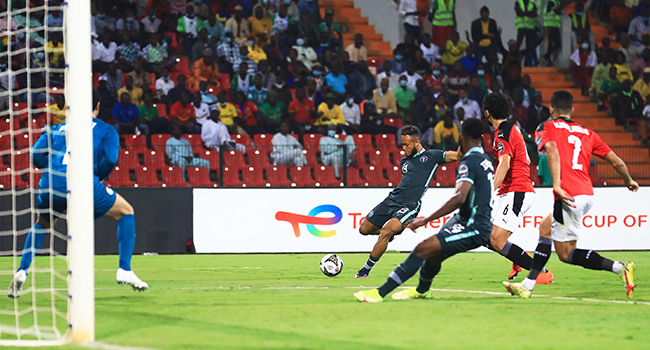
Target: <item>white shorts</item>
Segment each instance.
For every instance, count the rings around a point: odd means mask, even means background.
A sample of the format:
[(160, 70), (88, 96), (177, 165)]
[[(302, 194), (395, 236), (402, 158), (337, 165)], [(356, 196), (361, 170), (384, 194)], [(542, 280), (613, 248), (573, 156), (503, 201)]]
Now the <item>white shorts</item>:
[(582, 227), (583, 217), (588, 213), (592, 206), (594, 200), (592, 195), (580, 195), (578, 196), (574, 196), (576, 209), (567, 205), (561, 200), (555, 202), (553, 210), (551, 232), (553, 240), (560, 242), (577, 241)]
[(524, 215), (531, 207), (534, 201), (535, 193), (533, 192), (509, 192), (495, 198), (492, 208), (491, 219), (493, 225), (504, 229), (512, 233), (517, 229)]

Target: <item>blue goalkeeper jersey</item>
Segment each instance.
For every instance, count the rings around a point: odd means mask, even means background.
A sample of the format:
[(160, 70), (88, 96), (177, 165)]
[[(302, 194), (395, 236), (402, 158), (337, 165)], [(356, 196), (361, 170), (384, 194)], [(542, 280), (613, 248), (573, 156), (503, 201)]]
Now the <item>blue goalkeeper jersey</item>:
[[(59, 189), (63, 193), (67, 188), (66, 175), (68, 162), (66, 136), (67, 123), (62, 123), (52, 127), (36, 141), (30, 153), (32, 157), (34, 166), (44, 170), (38, 186), (42, 189), (49, 188)], [(93, 118), (93, 172), (95, 177), (95, 181), (100, 181), (108, 177), (117, 163), (119, 152), (119, 136), (112, 126), (98, 119)], [(48, 157), (51, 157), (51, 167), (48, 163)], [(50, 184), (50, 174), (52, 178), (52, 184)]]

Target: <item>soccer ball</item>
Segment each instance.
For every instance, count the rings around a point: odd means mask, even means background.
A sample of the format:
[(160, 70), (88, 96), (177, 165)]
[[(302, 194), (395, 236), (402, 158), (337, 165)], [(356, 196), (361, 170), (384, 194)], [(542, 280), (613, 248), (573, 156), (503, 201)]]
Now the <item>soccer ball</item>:
[(327, 276), (332, 277), (339, 275), (341, 273), (343, 266), (343, 261), (338, 255), (334, 254), (327, 254), (321, 259), (320, 266), (321, 271)]

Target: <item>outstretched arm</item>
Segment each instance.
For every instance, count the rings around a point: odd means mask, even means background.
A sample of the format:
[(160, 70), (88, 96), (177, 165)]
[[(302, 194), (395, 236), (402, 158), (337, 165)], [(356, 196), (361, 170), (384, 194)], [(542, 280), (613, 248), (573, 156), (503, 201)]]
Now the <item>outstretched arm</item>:
[(639, 189), (638, 183), (632, 179), (625, 162), (612, 151), (611, 150), (604, 158), (616, 171), (623, 180), (625, 185), (630, 191), (635, 192)]
[(456, 185), (454, 195), (441, 207), (435, 212), (428, 217), (423, 219), (417, 219), (410, 223), (408, 226), (414, 231), (432, 221), (447, 215), (457, 209), (461, 207), (466, 200), (472, 186), (472, 183), (465, 181), (459, 181)]

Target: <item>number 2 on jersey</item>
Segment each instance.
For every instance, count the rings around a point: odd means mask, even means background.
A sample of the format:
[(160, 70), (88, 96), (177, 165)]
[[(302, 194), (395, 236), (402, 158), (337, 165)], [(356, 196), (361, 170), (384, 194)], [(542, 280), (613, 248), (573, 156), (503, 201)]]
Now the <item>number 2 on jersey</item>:
[(579, 170), (583, 170), (583, 165), (579, 163), (579, 157), (581, 150), (582, 143), (581, 139), (574, 135), (569, 135), (567, 140), (569, 144), (573, 144), (574, 146), (573, 156), (572, 161), (572, 169)]

